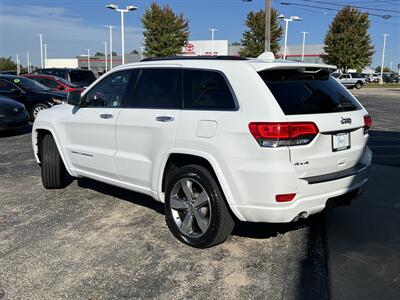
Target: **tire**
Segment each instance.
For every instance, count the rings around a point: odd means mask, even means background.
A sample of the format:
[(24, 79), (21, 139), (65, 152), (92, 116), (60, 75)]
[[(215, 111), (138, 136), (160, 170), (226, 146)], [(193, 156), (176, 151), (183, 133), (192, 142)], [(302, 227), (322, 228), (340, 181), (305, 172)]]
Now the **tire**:
[(66, 177), (65, 179), (66, 171), (65, 166), (59, 153), (55, 142), (53, 138), (49, 133), (43, 137), (41, 148), (41, 155), (42, 159), (41, 168), (41, 175), (43, 186), (47, 189), (58, 189), (66, 187)]
[(355, 86), (356, 89), (361, 89), (362, 85), (362, 83), (358, 82), (357, 82)]
[(30, 117), (32, 121), (34, 121), (37, 115), (41, 110), (48, 109), (49, 107), (49, 105), (44, 103), (37, 103), (37, 104), (33, 106), (30, 113)]
[[(166, 186), (165, 203), (165, 212), (166, 222), (170, 230), (175, 237), (182, 242), (193, 247), (200, 248), (207, 248), (218, 244), (224, 242), (231, 233), (235, 224), (227, 207), (226, 202), (217, 182), (207, 169), (198, 165), (189, 165), (178, 169), (172, 174)], [(185, 185), (187, 187), (186, 192), (183, 190)], [(191, 192), (188, 197), (186, 197), (188, 191)], [(191, 226), (186, 226), (186, 224), (191, 224)], [(192, 221), (186, 222), (190, 219)]]

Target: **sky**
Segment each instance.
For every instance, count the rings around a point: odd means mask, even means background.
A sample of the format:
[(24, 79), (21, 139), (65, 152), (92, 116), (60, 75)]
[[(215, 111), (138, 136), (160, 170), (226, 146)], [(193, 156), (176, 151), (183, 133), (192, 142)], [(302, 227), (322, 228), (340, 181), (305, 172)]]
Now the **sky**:
[[(26, 52), (29, 51), (33, 64), (40, 65), (40, 50), (38, 33), (44, 33), (44, 40), (47, 45), (48, 58), (72, 58), (78, 55), (87, 53), (88, 47), (93, 54), (97, 51), (104, 52), (104, 41), (108, 41), (108, 29), (103, 26), (110, 25), (116, 26), (113, 32), (113, 49), (120, 53), (120, 14), (104, 7), (107, 3), (114, 3), (122, 7), (129, 5), (139, 6), (139, 10), (125, 14), (125, 52), (140, 48), (143, 42), (142, 29), (140, 18), (153, 1), (149, 0), (31, 0), (0, 0), (0, 56), (11, 56), (15, 59), (17, 53), (19, 53), (22, 65), (26, 65)], [(208, 28), (218, 28), (214, 39), (226, 39), (230, 42), (236, 42), (240, 40), (245, 29), (244, 23), (248, 12), (263, 9), (265, 0), (254, 0), (250, 2), (238, 0), (161, 0), (156, 2), (163, 5), (168, 4), (177, 13), (182, 13), (189, 20), (190, 32), (190, 39), (194, 40), (211, 39)], [(381, 15), (390, 14), (391, 18), (386, 20), (378, 16), (370, 16), (371, 24), (370, 32), (375, 48), (375, 53), (372, 66), (380, 65), (382, 56), (383, 38), (382, 33), (388, 33), (385, 61), (385, 66), (393, 62), (393, 67), (400, 63), (400, 0), (353, 0), (349, 1), (339, 0), (319, 0), (333, 4), (349, 4), (372, 8), (369, 12)], [(302, 31), (308, 31), (306, 43), (311, 44), (322, 44), (328, 27), (339, 6), (322, 4), (317, 1), (301, 0), (285, 1), (291, 5), (283, 5), (281, 1), (272, 1), (272, 6), (286, 16), (300, 16), (303, 20), (299, 22), (291, 22), (288, 31), (288, 45), (302, 44)], [(327, 7), (333, 10), (317, 8), (315, 7)], [(374, 9), (388, 10), (378, 11)]]

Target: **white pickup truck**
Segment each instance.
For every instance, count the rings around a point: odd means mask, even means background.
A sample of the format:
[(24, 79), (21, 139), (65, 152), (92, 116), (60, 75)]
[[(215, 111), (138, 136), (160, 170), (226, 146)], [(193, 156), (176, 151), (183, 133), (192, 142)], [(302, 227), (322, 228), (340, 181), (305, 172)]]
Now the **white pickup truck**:
[(366, 84), (366, 79), (362, 77), (360, 77), (356, 74), (355, 73), (351, 73), (343, 74), (335, 73), (331, 75), (336, 78), (341, 84), (348, 88), (352, 88), (361, 89), (362, 86)]

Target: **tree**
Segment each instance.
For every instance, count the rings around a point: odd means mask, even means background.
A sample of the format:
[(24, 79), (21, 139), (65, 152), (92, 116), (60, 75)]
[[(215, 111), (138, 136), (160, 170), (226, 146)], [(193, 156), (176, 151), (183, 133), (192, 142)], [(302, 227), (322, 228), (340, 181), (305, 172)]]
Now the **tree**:
[(144, 42), (145, 50), (144, 55), (147, 57), (153, 57), (172, 56), (181, 53), (183, 47), (187, 41), (189, 36), (189, 28), (188, 21), (184, 18), (183, 14), (176, 15), (168, 5), (162, 7), (155, 2), (153, 2), (150, 8), (146, 10), (141, 20), (144, 28)]
[(17, 69), (17, 65), (14, 61), (13, 62), (11, 57), (5, 58), (7, 57), (0, 57), (0, 71), (6, 71), (15, 70)]
[(114, 51), (112, 51), (112, 56), (117, 56), (117, 53)]
[(324, 53), (322, 57), (325, 63), (336, 65), (342, 72), (346, 72), (349, 69), (360, 69), (371, 64), (374, 52), (374, 48), (371, 42), (371, 37), (368, 32), (370, 25), (368, 14), (360, 12), (359, 10), (353, 7), (348, 6), (343, 8), (339, 11), (330, 25), (327, 33), (325, 39)]
[(131, 51), (130, 54), (139, 54), (138, 50), (135, 49)]
[[(245, 24), (248, 28), (243, 34), (241, 41), (243, 47), (240, 51), (240, 55), (246, 57), (256, 57), (263, 53), (265, 48), (265, 11), (261, 10), (256, 12), (250, 12), (247, 16)], [(275, 54), (279, 53), (280, 47), (280, 40), (282, 36), (283, 32), (283, 27), (279, 25), (278, 12), (276, 9), (272, 9), (271, 14), (271, 51)]]
[[(384, 67), (383, 70), (383, 72), (391, 72), (391, 71), (390, 67)], [(375, 69), (376, 72), (379, 73), (381, 72), (381, 66), (377, 66)]]
[(96, 52), (94, 56), (104, 56), (104, 53), (102, 52)]

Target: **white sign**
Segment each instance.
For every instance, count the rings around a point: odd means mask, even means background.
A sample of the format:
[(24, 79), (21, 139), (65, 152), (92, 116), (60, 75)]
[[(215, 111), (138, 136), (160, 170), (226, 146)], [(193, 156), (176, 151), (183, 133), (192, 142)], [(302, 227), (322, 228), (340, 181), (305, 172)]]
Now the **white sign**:
[[(200, 41), (188, 41), (188, 42), (182, 49), (182, 55), (187, 56), (196, 56), (203, 55), (201, 56), (214, 55), (228, 55), (228, 40), (214, 40), (213, 42), (210, 40), (202, 40)], [(212, 50), (213, 48), (213, 52), (212, 54)]]

